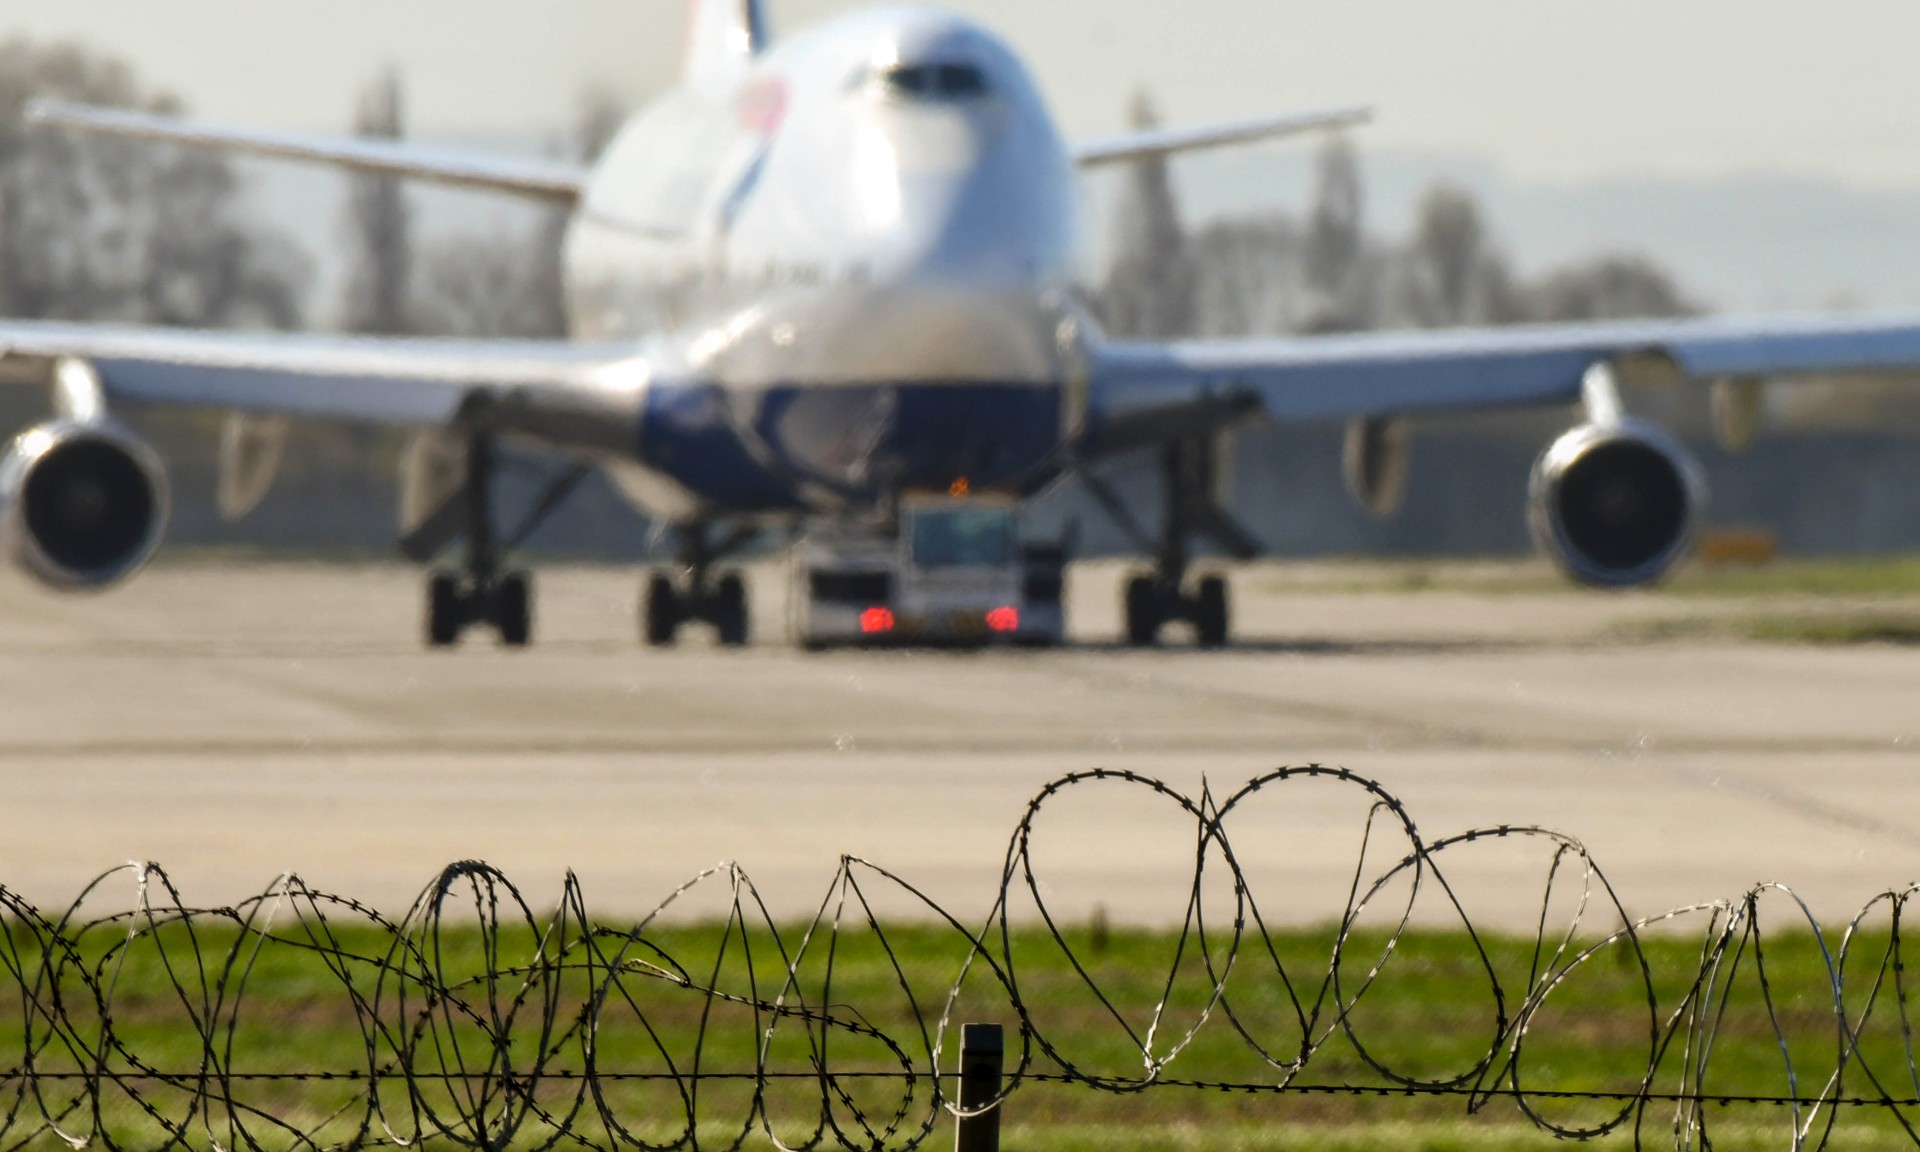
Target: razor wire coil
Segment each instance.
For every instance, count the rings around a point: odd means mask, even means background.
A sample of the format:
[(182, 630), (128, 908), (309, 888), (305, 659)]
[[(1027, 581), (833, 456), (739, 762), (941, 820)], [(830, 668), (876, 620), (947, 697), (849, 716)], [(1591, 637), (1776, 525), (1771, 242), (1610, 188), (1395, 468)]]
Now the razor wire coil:
[[(574, 876), (551, 913), (539, 916), (502, 872), (471, 860), (446, 867), (399, 920), (290, 876), (233, 907), (192, 908), (157, 864), (130, 865), (99, 877), (66, 911), (50, 915), (0, 887), (0, 1152), (42, 1145), (125, 1150), (407, 1147), (424, 1141), (474, 1149), (585, 1147), (611, 1152), (738, 1148), (916, 1150), (959, 1111), (953, 1090), (961, 1014), (992, 1014), (1016, 1026), (1008, 1077), (994, 1108), (1039, 1085), (1132, 1096), (1168, 1092), (1452, 1101), (1479, 1115), (1498, 1101), (1546, 1136), (1711, 1148), (1709, 1108), (1785, 1109), (1784, 1147), (1837, 1148), (1845, 1115), (1870, 1114), (1920, 1148), (1920, 1084), (1902, 927), (1915, 888), (1887, 891), (1860, 910), (1834, 949), (1800, 899), (1778, 884), (1648, 918), (1631, 918), (1580, 842), (1540, 827), (1505, 825), (1425, 841), (1404, 804), (1377, 782), (1338, 768), (1276, 769), (1228, 795), (1189, 795), (1149, 775), (1102, 770), (1062, 776), (1032, 798), (1012, 835), (991, 912), (974, 928), (883, 867), (846, 857), (811, 919), (782, 927), (742, 869), (728, 864), (701, 874), (629, 928), (596, 921)], [(1118, 793), (1164, 806), (1193, 836), (1192, 886), (1165, 974), (1115, 980), (1052, 908), (1034, 846), (1055, 810), (1096, 793)], [(1263, 907), (1250, 813), (1311, 782), (1356, 805), (1360, 851), (1321, 966), (1288, 960)], [(1443, 910), (1484, 998), (1486, 1043), (1449, 1071), (1412, 1066), (1371, 1016), (1406, 956), (1422, 898)], [(1589, 980), (1605, 956), (1633, 987), (1648, 1060), (1600, 1084), (1569, 1086), (1529, 1059), (1538, 1037), (1553, 1033), (1561, 1000)], [(1539, 923), (1523, 963), (1491, 944), (1441, 865), (1487, 844), (1521, 844), (1544, 854)], [(1824, 989), (1789, 998), (1770, 979), (1761, 911), (1783, 901), (1822, 957)], [(1737, 1044), (1776, 1050), (1780, 1091), (1726, 1088), (1720, 1069)], [(1694, 925), (1698, 964), (1656, 977), (1647, 940), (1684, 923)], [(1182, 1059), (1202, 1044), (1239, 1053), (1260, 1078), (1181, 1077)], [(914, 908), (940, 956), (910, 953), (875, 906), (878, 895)], [(697, 945), (667, 915), (717, 892), (719, 913)], [(886, 976), (883, 988), (846, 990), (853, 955)], [(1831, 1029), (1832, 1062), (1808, 1060), (1808, 1035)], [(1055, 995), (1070, 991), (1081, 1025), (1063, 1027)], [(248, 992), (263, 982), (283, 990), (271, 1004)], [(1338, 1061), (1338, 1082), (1315, 1082), (1321, 1064)], [(1597, 1108), (1576, 1118), (1554, 1111), (1565, 1103)], [(1108, 1042), (1086, 1051), (1089, 1019)], [(102, 911), (127, 879), (133, 898)]]

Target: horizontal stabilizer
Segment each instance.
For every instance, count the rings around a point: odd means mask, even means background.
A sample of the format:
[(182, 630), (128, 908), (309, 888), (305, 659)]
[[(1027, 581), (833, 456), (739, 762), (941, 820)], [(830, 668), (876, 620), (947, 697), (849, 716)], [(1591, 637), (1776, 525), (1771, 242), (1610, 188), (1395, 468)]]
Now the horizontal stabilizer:
[(26, 112), (30, 124), (232, 152), (327, 164), (365, 173), (408, 178), (532, 198), (572, 206), (582, 198), (587, 178), (584, 167), (559, 163), (496, 158), (435, 150), (389, 139), (321, 136), (204, 125), (164, 116), (54, 101), (36, 101)]
[(1309, 112), (1259, 118), (1192, 128), (1146, 130), (1082, 143), (1073, 148), (1073, 158), (1081, 167), (1093, 167), (1204, 149), (1215, 148), (1361, 124), (1373, 118), (1374, 110), (1370, 106), (1357, 105)]

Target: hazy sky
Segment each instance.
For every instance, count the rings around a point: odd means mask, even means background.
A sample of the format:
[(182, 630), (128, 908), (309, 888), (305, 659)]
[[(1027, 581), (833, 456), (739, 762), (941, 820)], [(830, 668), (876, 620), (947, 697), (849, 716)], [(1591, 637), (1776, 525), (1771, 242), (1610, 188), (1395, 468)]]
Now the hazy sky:
[[(1113, 130), (1131, 91), (1147, 84), (1177, 122), (1360, 99), (1379, 101), (1384, 117), (1365, 137), (1370, 148), (1482, 154), (1513, 179), (1567, 183), (1599, 177), (1714, 177), (1758, 173), (1816, 177), (1875, 187), (1920, 187), (1920, 3), (1909, 0), (1388, 0), (949, 0), (1005, 32), (1032, 62), (1070, 132)], [(338, 127), (358, 87), (385, 62), (400, 64), (410, 80), (415, 129), (425, 135), (542, 134), (565, 122), (582, 85), (599, 80), (639, 98), (666, 81), (677, 49), (682, 12), (675, 0), (0, 0), (0, 32), (82, 37), (131, 58), (151, 81), (182, 93), (202, 116), (267, 126)], [(859, 6), (851, 0), (771, 0), (775, 26), (790, 28)]]

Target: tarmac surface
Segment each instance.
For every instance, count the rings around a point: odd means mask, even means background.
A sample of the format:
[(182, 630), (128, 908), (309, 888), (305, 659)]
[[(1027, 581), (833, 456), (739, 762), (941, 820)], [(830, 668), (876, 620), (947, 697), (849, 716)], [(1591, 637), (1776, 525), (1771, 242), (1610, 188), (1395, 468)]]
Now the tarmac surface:
[[(645, 652), (635, 640), (636, 573), (571, 568), (540, 573), (538, 647), (508, 654), (481, 637), (448, 654), (420, 648), (421, 576), (407, 568), (169, 563), (108, 596), (56, 597), (12, 577), (0, 586), (0, 793), (7, 814), (0, 882), (46, 909), (65, 908), (94, 876), (129, 859), (163, 863), (189, 905), (220, 906), (263, 891), (284, 871), (400, 916), (446, 862), (477, 857), (504, 868), (536, 909), (553, 907), (571, 867), (598, 913), (643, 913), (705, 867), (736, 859), (782, 919), (812, 916), (846, 852), (887, 866), (969, 923), (987, 914), (1026, 802), (1052, 778), (1097, 767), (1150, 773), (1198, 796), (1204, 778), (1217, 798), (1273, 766), (1327, 763), (1376, 779), (1402, 799), (1427, 839), (1481, 827), (1542, 824), (1581, 838), (1632, 916), (1741, 894), (1758, 881), (1788, 882), (1824, 921), (1845, 921), (1878, 892), (1920, 879), (1920, 649), (1885, 646), (1830, 648), (1663, 636), (1662, 622), (1749, 609), (1663, 595), (1351, 590), (1302, 568), (1244, 568), (1235, 579), (1241, 646), (1222, 653), (1117, 648), (1116, 566), (1077, 569), (1071, 590), (1076, 645), (1057, 652), (805, 654), (779, 642), (784, 616), (777, 569), (753, 574), (760, 647), (728, 653), (697, 637), (673, 652)], [(1072, 922), (1102, 904), (1117, 921), (1177, 922), (1194, 885), (1195, 823), (1169, 802), (1112, 784), (1081, 788), (1045, 806), (1035, 824), (1036, 879), (1054, 917)], [(1228, 823), (1234, 852), (1269, 921), (1323, 922), (1341, 916), (1359, 861), (1368, 797), (1352, 785), (1291, 782), (1264, 792)], [(1522, 929), (1537, 924), (1551, 851), (1500, 839), (1449, 851), (1445, 873), (1476, 922)], [(1384, 872), (1406, 847), (1377, 824), (1364, 874)], [(1454, 915), (1428, 888), (1417, 915), (1442, 924)], [(127, 904), (135, 887), (123, 874), (97, 899)]]

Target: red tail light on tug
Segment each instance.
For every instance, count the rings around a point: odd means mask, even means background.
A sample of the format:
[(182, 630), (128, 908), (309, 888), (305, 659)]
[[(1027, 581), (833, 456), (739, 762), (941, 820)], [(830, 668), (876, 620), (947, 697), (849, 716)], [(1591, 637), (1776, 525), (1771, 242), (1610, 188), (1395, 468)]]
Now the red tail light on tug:
[(1020, 616), (1017, 608), (1010, 606), (1004, 606), (987, 613), (986, 622), (989, 629), (997, 633), (1012, 633), (1018, 631), (1020, 624)]
[(874, 607), (865, 611), (859, 620), (862, 632), (869, 635), (891, 633), (896, 627), (896, 619), (892, 610), (882, 607)]

